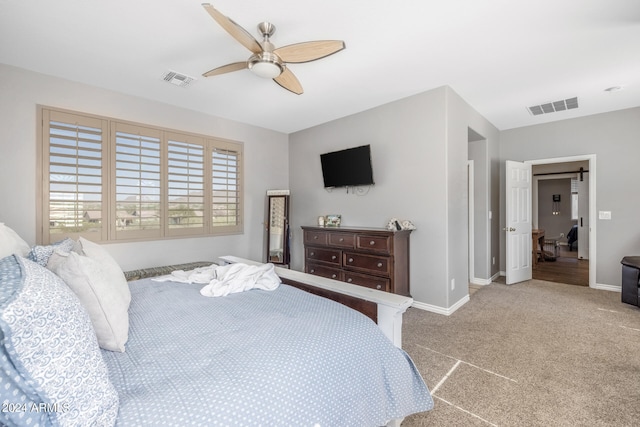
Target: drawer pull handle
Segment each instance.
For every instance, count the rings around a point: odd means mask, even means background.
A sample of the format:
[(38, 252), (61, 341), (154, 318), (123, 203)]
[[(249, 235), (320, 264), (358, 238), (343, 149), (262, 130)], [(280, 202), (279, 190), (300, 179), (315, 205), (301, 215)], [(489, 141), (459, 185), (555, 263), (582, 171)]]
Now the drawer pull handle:
[(331, 258), (333, 260), (335, 260), (337, 258), (334, 254)]
[(315, 235), (314, 234), (313, 239), (317, 240), (319, 238), (317, 237), (319, 236)]
[(371, 240), (369, 244), (372, 246), (375, 245), (375, 241), (373, 240)]
[(354, 280), (352, 278), (348, 278), (347, 281), (349, 283), (350, 283)]
[(353, 258), (349, 258), (348, 261), (350, 263), (354, 262), (353, 261)]
[(310, 252), (310, 256), (312, 257), (316, 255), (315, 254), (314, 252)]
[(345, 241), (343, 240), (345, 239), (341, 237), (339, 240), (341, 242)]
[(377, 285), (376, 289), (381, 290), (382, 288), (382, 286), (381, 285)]
[(377, 265), (379, 268), (383, 266), (383, 263), (379, 262)]
[(315, 271), (315, 269), (311, 269), (310, 272), (310, 273), (314, 273)]
[(336, 274), (332, 274), (331, 278), (332, 277), (334, 279), (338, 276)]

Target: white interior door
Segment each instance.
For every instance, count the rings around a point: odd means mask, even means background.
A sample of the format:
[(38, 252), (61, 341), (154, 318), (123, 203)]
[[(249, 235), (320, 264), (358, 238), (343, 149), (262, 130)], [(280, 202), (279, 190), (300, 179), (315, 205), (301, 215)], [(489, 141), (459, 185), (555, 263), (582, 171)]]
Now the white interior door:
[(513, 161), (506, 161), (506, 226), (504, 230), (506, 234), (505, 238), (506, 244), (506, 283), (511, 284), (532, 279), (532, 226), (531, 215), (532, 211), (531, 202), (532, 198), (531, 194), (532, 178), (531, 164), (527, 164)]
[(578, 247), (578, 258), (583, 259), (589, 259), (589, 231), (590, 227), (589, 222), (589, 173), (583, 173), (583, 181), (578, 180), (578, 239), (577, 243)]

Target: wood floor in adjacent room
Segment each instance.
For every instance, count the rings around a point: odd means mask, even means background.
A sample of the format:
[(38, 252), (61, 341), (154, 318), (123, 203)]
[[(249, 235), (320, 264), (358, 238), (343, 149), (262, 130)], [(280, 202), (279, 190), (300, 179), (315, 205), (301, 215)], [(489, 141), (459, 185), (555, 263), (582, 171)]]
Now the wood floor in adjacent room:
[(579, 259), (577, 250), (570, 251), (568, 246), (562, 244), (559, 248), (559, 255), (554, 261), (546, 260), (540, 260), (535, 268), (533, 268), (533, 279), (583, 286), (589, 286), (589, 260)]

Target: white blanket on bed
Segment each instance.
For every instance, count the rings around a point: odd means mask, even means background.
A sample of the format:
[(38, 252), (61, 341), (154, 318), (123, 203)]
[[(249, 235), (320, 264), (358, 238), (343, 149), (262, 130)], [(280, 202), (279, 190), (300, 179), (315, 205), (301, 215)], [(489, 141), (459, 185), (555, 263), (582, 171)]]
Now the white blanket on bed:
[(174, 270), (171, 274), (152, 278), (151, 280), (160, 282), (165, 281), (171, 281), (190, 284), (194, 283), (207, 284), (214, 278), (216, 277), (216, 269), (218, 266), (214, 264), (214, 265), (204, 267), (200, 267), (192, 270)]
[(215, 268), (215, 276), (209, 283), (200, 290), (201, 294), (208, 297), (212, 297), (225, 296), (232, 293), (241, 292), (253, 289), (273, 290), (277, 288), (281, 282), (275, 271), (274, 265), (270, 263), (257, 266), (251, 266), (240, 263), (226, 265)]

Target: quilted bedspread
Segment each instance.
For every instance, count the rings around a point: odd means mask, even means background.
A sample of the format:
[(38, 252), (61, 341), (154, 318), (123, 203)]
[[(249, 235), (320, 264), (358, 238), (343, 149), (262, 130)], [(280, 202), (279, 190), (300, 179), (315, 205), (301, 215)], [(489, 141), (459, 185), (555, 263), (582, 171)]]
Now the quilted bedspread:
[(206, 298), (198, 293), (202, 285), (143, 280), (130, 282), (131, 294), (129, 342), (124, 353), (103, 351), (110, 377), (121, 398), (117, 426), (228, 426), (381, 426), (389, 420), (432, 409), (433, 401), (426, 386), (408, 355), (393, 345), (370, 319), (338, 303), (283, 285), (274, 291), (253, 290), (217, 298)]

